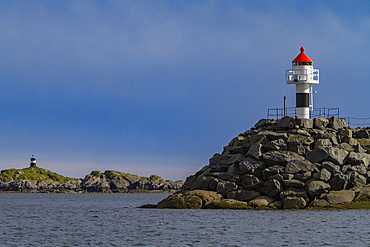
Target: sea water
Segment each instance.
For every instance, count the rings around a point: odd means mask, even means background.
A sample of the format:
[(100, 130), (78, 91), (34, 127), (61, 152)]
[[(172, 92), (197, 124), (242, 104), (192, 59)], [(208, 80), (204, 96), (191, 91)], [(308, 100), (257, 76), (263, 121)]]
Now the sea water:
[(161, 209), (141, 209), (136, 207), (145, 204), (155, 204), (169, 195), (167, 194), (38, 194), (15, 193), (0, 193), (0, 246), (370, 246), (370, 210), (183, 210)]

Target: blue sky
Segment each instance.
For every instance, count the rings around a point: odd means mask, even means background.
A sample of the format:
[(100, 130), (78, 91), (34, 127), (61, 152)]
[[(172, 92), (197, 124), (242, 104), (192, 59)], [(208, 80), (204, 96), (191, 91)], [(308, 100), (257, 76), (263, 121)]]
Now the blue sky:
[(370, 117), (369, 105), (370, 1), (77, 1), (2, 1), (0, 4), (0, 100), (1, 158), (0, 169), (28, 167), (31, 153), (37, 157), (38, 165), (66, 176), (82, 177), (91, 171), (111, 169), (145, 176), (157, 174), (168, 179), (184, 179), (208, 163), (208, 159), (238, 134), (250, 128), (260, 119), (266, 117), (268, 108), (283, 107), (283, 96), (287, 96), (288, 107), (295, 105), (295, 87), (285, 84), (284, 71), (291, 68), (291, 62), (299, 53), (299, 48), (304, 45), (306, 54), (314, 61), (314, 67), (320, 69), (320, 83), (315, 99), (315, 107), (340, 107), (341, 117)]

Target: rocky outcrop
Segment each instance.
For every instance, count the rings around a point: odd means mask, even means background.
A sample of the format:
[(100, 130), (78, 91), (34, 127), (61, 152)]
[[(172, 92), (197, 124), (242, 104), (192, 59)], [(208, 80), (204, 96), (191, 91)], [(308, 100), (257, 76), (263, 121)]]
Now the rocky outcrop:
[(117, 192), (140, 191), (173, 191), (180, 190), (183, 184), (182, 180), (178, 182), (173, 182), (169, 180), (165, 180), (157, 175), (153, 175), (149, 177), (142, 177), (135, 175), (123, 173), (115, 171), (106, 171), (103, 173), (95, 171), (88, 175), (81, 181), (81, 190), (88, 192)]
[(36, 181), (22, 180), (17, 181), (12, 181), (8, 182), (0, 181), (0, 192), (11, 192), (9, 191), (17, 192), (44, 192), (42, 193), (51, 192), (82, 192), (80, 184), (81, 184), (81, 180), (73, 180), (61, 183), (56, 182), (52, 181)]
[[(188, 201), (197, 201), (195, 208), (225, 208), (232, 205), (239, 205), (234, 208), (273, 208), (300, 209), (309, 206), (322, 206), (353, 201), (358, 193), (370, 183), (370, 149), (369, 128), (353, 128), (347, 127), (345, 120), (333, 118), (297, 119), (288, 116), (278, 120), (272, 120), (262, 119), (251, 129), (232, 139), (228, 145), (224, 147), (222, 153), (214, 154), (209, 163), (194, 175), (188, 177), (185, 182), (180, 193), (175, 194), (159, 203), (157, 207), (164, 208), (169, 201), (176, 200), (176, 208), (193, 208)], [(194, 191), (198, 193), (211, 193), (219, 195), (216, 201), (208, 204), (200, 199), (194, 199), (194, 196), (189, 197)]]
[(94, 171), (83, 179), (74, 179), (63, 177), (58, 175), (59, 180), (53, 179), (56, 175), (51, 176), (47, 174), (56, 174), (41, 168), (28, 168), (21, 170), (12, 169), (2, 171), (0, 182), (0, 191), (4, 192), (8, 191), (23, 192), (110, 192), (129, 192), (138, 191), (142, 192), (149, 191), (164, 191), (171, 192), (180, 190), (183, 184), (183, 181), (174, 182), (164, 179), (156, 175), (153, 175), (149, 177), (142, 177), (135, 175), (123, 173), (115, 171), (106, 171), (103, 173), (98, 171)]

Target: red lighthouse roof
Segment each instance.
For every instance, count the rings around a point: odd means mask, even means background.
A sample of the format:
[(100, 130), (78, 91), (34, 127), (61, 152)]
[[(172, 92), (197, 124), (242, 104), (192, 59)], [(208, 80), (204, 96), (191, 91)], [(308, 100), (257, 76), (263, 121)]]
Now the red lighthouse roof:
[(297, 62), (308, 62), (312, 63), (313, 62), (304, 52), (304, 47), (302, 47), (300, 48), (301, 52), (292, 62), (292, 63)]

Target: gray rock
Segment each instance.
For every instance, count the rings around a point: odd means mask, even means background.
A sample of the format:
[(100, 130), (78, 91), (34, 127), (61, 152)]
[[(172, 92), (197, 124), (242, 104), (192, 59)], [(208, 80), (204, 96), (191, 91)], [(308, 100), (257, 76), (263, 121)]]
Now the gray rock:
[(313, 121), (314, 123), (313, 119), (297, 119), (298, 121), (298, 125), (301, 127), (308, 129), (312, 129), (313, 127)]
[(291, 174), (286, 173), (282, 174), (283, 179), (285, 180), (289, 180), (294, 178), (294, 174)]
[(314, 144), (314, 145), (315, 148), (320, 147), (331, 147), (332, 145), (332, 141), (331, 143), (330, 139), (317, 139)]
[(331, 187), (332, 190), (342, 190), (346, 189), (347, 185), (349, 181), (350, 180), (348, 176), (340, 173), (336, 174), (335, 174), (332, 179), (330, 179), (329, 183)]
[(292, 196), (300, 197), (304, 198), (307, 202), (309, 198), (305, 189), (299, 188), (298, 188), (291, 187), (280, 193), (280, 198), (283, 199), (287, 197), (294, 197)]
[(241, 146), (237, 146), (229, 147), (229, 153), (232, 154), (240, 154), (245, 155), (249, 149), (249, 145), (243, 145)]
[(289, 161), (294, 160), (303, 160), (304, 158), (296, 153), (289, 151), (270, 151), (263, 154), (263, 159), (266, 163), (268, 165), (281, 165), (285, 166)]
[(354, 165), (363, 165), (368, 166), (369, 164), (370, 159), (370, 155), (366, 154), (367, 153), (362, 153), (350, 152), (348, 156), (348, 160), (347, 163)]
[[(103, 175), (100, 177), (96, 177), (91, 175), (87, 175), (83, 180), (81, 184), (82, 189), (88, 192), (111, 192), (110, 186), (110, 182), (107, 179), (105, 175)], [(136, 189), (132, 187), (132, 183), (131, 182), (129, 187), (128, 185), (128, 189)]]
[(294, 174), (299, 173), (312, 172), (317, 170), (316, 166), (309, 161), (310, 160), (303, 159), (301, 160), (292, 160), (288, 162), (285, 168), (285, 172), (287, 173)]
[(220, 160), (220, 165), (225, 166), (228, 168), (228, 166), (233, 165), (231, 164), (239, 163), (244, 157), (243, 155), (239, 154), (235, 155), (223, 155)]
[(318, 118), (315, 118), (314, 121), (314, 128), (319, 129), (324, 128), (329, 124), (329, 120), (327, 119), (321, 118), (322, 117)]
[(256, 144), (252, 145), (247, 153), (247, 156), (249, 156), (253, 158), (258, 159), (262, 156), (262, 145), (260, 144)]
[(287, 151), (287, 143), (282, 139), (277, 139), (279, 140), (274, 140), (267, 143), (263, 145), (263, 149), (267, 151)]
[(294, 118), (290, 116), (284, 116), (284, 117), (279, 120), (278, 119), (277, 127), (285, 129), (288, 129), (292, 127), (293, 125)]
[(319, 130), (315, 136), (315, 140), (322, 139), (329, 139), (329, 140), (333, 138), (336, 138), (335, 134), (320, 130)]
[(263, 186), (260, 188), (259, 192), (268, 196), (274, 198), (278, 196), (282, 190), (282, 186), (280, 182), (274, 179), (273, 179), (265, 182)]
[(284, 139), (282, 140), (286, 141), (288, 136), (287, 133), (280, 133), (269, 131), (264, 131), (266, 130), (259, 132), (258, 135), (259, 136), (263, 135), (264, 136), (270, 141), (280, 139)]
[(347, 190), (343, 190), (339, 191), (331, 191), (323, 197), (329, 204), (333, 204), (346, 203), (352, 202), (355, 197), (355, 191)]
[(322, 170), (314, 174), (313, 173), (313, 178), (326, 182), (330, 180), (331, 176), (331, 173), (327, 170), (324, 168)]
[(249, 206), (256, 207), (260, 207), (267, 206), (275, 201), (275, 199), (268, 196), (261, 196), (259, 197), (258, 197), (252, 200), (248, 203)]
[(210, 174), (212, 175), (212, 176), (216, 178), (219, 178), (221, 180), (228, 180), (232, 178), (234, 176), (229, 174), (231, 173), (223, 172), (214, 172)]
[(307, 182), (310, 178), (311, 180), (312, 174), (311, 172), (306, 172), (304, 173), (298, 173), (294, 175), (294, 178), (304, 182)]
[(113, 192), (117, 192), (126, 191), (129, 189), (127, 189), (130, 184), (130, 182), (126, 179), (124, 177), (118, 176), (113, 178), (112, 178), (110, 182), (110, 188)]
[(239, 175), (240, 173), (239, 168), (240, 167), (235, 164), (233, 164), (229, 166), (227, 172), (230, 176)]
[(260, 128), (266, 126), (275, 121), (276, 120), (264, 119), (260, 119), (254, 126), (254, 128)]
[(306, 153), (305, 158), (313, 163), (319, 163), (327, 159), (328, 158), (328, 154), (326, 150), (323, 148), (319, 147), (315, 149)]
[(218, 190), (217, 189), (217, 187), (218, 183), (222, 180), (220, 180), (216, 178), (212, 178), (212, 179), (208, 186), (209, 190), (214, 191)]
[(351, 172), (349, 175), (350, 179), (349, 186), (352, 188), (362, 187), (366, 185), (366, 183), (367, 179), (362, 175), (357, 172)]
[(251, 146), (255, 144), (264, 144), (270, 141), (263, 135), (253, 135), (249, 137), (249, 145)]
[(212, 171), (212, 170), (209, 166), (205, 166), (195, 174), (197, 177), (208, 176)]
[(209, 167), (213, 170), (211, 171), (218, 172), (223, 172), (227, 171), (228, 167), (228, 165), (225, 165), (221, 164), (221, 161), (224, 157), (217, 153), (218, 154), (214, 154), (212, 158), (209, 161)]
[(264, 162), (260, 161), (250, 158), (244, 158), (246, 159), (242, 159), (238, 165), (239, 166), (239, 170), (241, 174), (255, 174), (257, 173), (256, 170), (260, 170), (262, 171), (266, 166), (266, 164)]
[(238, 187), (234, 182), (226, 181), (222, 181), (218, 183), (217, 186), (216, 190), (218, 194), (225, 196), (228, 192), (239, 189), (238, 188)]
[(271, 204), (273, 205), (278, 209), (282, 209), (283, 205), (282, 201), (280, 199), (279, 201), (275, 201)]
[(291, 196), (293, 197), (287, 196), (289, 197), (284, 198), (283, 203), (283, 208), (286, 209), (302, 209), (306, 207), (307, 203), (305, 199), (301, 197)]
[(343, 136), (345, 137), (342, 137), (341, 142), (343, 143), (347, 143), (352, 146), (355, 146), (359, 144), (359, 142), (355, 139), (351, 137), (347, 136)]
[(314, 142), (314, 139), (312, 137), (299, 134), (290, 134), (287, 140), (288, 143), (292, 142), (296, 142), (301, 143), (304, 145), (309, 145)]
[(313, 179), (311, 180), (309, 180), (306, 184), (306, 190), (309, 194), (309, 195), (313, 197), (318, 196), (323, 193), (327, 193), (330, 189), (330, 185), (322, 181), (318, 181)]
[(284, 168), (283, 166), (275, 165), (270, 167), (269, 167), (263, 170), (262, 175), (263, 175), (263, 179), (266, 180), (270, 177), (276, 174), (283, 174), (284, 172)]
[(228, 193), (227, 194), (227, 199), (234, 199), (240, 201), (245, 201), (247, 202), (253, 199), (261, 196), (259, 193), (253, 190), (238, 190), (236, 191), (232, 191)]
[(283, 184), (286, 188), (290, 187), (299, 188), (303, 188), (305, 187), (305, 183), (299, 180), (295, 179), (290, 179), (292, 180), (283, 180)]
[(280, 174), (276, 174), (271, 176), (270, 176), (266, 179), (270, 180), (274, 179), (282, 183), (284, 179), (282, 175)]
[[(288, 131), (290, 132), (288, 133), (301, 135), (303, 136), (310, 137), (311, 135), (306, 130), (296, 129), (292, 129)], [(288, 136), (288, 141), (290, 137), (291, 136)]]
[(185, 182), (181, 190), (184, 191), (190, 190), (191, 187), (196, 180), (198, 178), (194, 175), (190, 175), (192, 176), (187, 177)]
[(214, 178), (213, 177), (201, 176), (203, 177), (198, 177), (193, 184), (190, 189), (190, 190), (201, 189), (207, 189), (210, 183)]
[(359, 144), (358, 144), (354, 146), (354, 151), (360, 153), (366, 153), (366, 150), (362, 148), (363, 147)]
[(335, 129), (337, 130), (342, 129), (347, 127), (346, 120), (347, 119), (338, 119), (334, 117), (333, 117), (329, 119), (329, 122), (328, 127), (331, 128)]
[(366, 129), (363, 129), (359, 130), (357, 133), (356, 131), (355, 138), (359, 139), (360, 138), (368, 138), (370, 137), (369, 133)]
[(329, 160), (336, 164), (341, 165), (343, 165), (345, 162), (348, 155), (348, 152), (344, 150), (333, 147), (326, 147), (328, 148), (323, 148), (328, 151)]
[(345, 136), (352, 137), (352, 130), (349, 128), (344, 128), (346, 129), (342, 129), (338, 132), (338, 136), (343, 137)]
[(318, 207), (324, 207), (329, 205), (329, 204), (326, 200), (317, 198), (316, 199), (312, 201), (309, 205), (309, 206)]
[(211, 203), (220, 201), (223, 199), (222, 196), (213, 191), (193, 190), (194, 191), (189, 191), (182, 193), (177, 193), (173, 194), (161, 201), (156, 205), (156, 208), (167, 208), (188, 209), (199, 209), (206, 206)]
[(345, 165), (342, 167), (342, 171), (344, 174), (348, 174), (354, 171), (357, 172), (362, 175), (366, 175), (367, 173), (367, 167), (363, 165)]
[(333, 147), (325, 147), (323, 148), (319, 147), (311, 151), (307, 152), (306, 155), (306, 159), (310, 160), (313, 163), (319, 163), (323, 161), (331, 161), (335, 163), (336, 164), (343, 165), (345, 162), (348, 155), (348, 152), (342, 149), (337, 148)]
[(247, 174), (242, 177), (242, 180), (240, 184), (244, 189), (249, 190), (257, 190), (263, 185), (263, 181), (262, 181), (258, 178), (256, 176), (249, 174)]
[(339, 143), (339, 148), (343, 149), (349, 152), (354, 151), (355, 151), (355, 148), (351, 145), (345, 142), (340, 144)]
[(304, 156), (306, 152), (306, 149), (301, 142), (295, 141), (291, 142), (289, 142), (288, 147), (288, 151), (292, 151), (300, 155)]
[(333, 163), (329, 161), (324, 161), (326, 162), (322, 162), (321, 168), (323, 168), (330, 172), (331, 173), (333, 173), (335, 171), (340, 171), (340, 166), (336, 165)]

